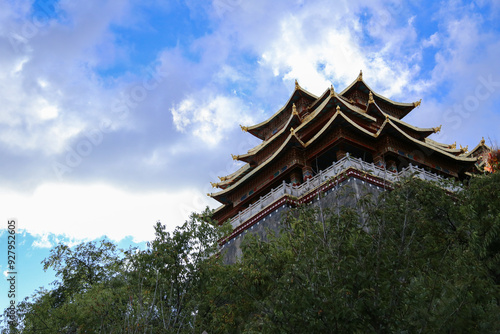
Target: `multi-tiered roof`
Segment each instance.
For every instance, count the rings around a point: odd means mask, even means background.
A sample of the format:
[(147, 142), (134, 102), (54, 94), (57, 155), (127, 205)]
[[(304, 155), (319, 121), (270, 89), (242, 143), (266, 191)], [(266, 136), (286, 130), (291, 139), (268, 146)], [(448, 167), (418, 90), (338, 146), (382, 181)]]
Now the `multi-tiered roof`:
[(473, 169), (477, 159), (477, 154), (486, 148), (483, 140), (471, 153), (465, 148), (457, 149), (455, 144), (451, 145), (439, 143), (428, 138), (428, 136), (439, 131), (441, 127), (429, 128), (419, 128), (401, 121), (409, 112), (420, 105), (420, 101), (409, 103), (395, 102), (374, 92), (364, 81), (361, 72), (356, 80), (339, 94), (332, 87), (318, 97), (305, 90), (296, 82), (294, 91), (284, 106), (267, 120), (256, 125), (240, 128), (262, 140), (261, 144), (251, 149), (245, 154), (233, 155), (233, 159), (246, 162), (244, 166), (232, 174), (220, 178), (220, 182), (211, 184), (221, 190), (209, 195), (223, 204), (214, 214), (215, 219), (222, 222), (249, 206), (272, 189), (283, 182), (299, 184), (343, 157), (347, 152), (368, 162), (395, 172), (410, 163), (440, 175), (462, 179)]

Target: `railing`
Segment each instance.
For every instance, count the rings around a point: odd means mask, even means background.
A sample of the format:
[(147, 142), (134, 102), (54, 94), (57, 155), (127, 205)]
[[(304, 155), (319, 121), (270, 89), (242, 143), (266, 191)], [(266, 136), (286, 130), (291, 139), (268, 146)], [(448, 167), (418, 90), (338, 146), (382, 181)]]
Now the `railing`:
[[(299, 198), (318, 187), (329, 179), (338, 176), (350, 168), (365, 172), (370, 175), (383, 179), (391, 183), (396, 182), (405, 177), (415, 177), (424, 180), (438, 182), (445, 180), (443, 177), (436, 175), (414, 165), (410, 164), (399, 172), (391, 172), (372, 163), (368, 163), (358, 158), (351, 157), (348, 152), (346, 156), (326, 169), (321, 171), (313, 177), (309, 179), (305, 182), (297, 186), (285, 183), (285, 181), (279, 186), (273, 189), (267, 194), (244, 210), (239, 212), (230, 222), (233, 228), (235, 228), (255, 215), (260, 212), (266, 207), (285, 195), (288, 195)], [(452, 186), (447, 186), (444, 188), (450, 191), (456, 191), (460, 189)]]

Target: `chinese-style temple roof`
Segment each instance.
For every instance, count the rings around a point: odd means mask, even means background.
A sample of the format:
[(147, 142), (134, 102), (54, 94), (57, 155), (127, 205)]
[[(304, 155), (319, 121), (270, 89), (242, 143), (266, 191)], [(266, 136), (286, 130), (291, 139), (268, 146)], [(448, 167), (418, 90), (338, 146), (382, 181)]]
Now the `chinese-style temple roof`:
[(355, 81), (354, 81), (346, 88), (339, 95), (346, 97), (352, 96), (354, 92), (361, 92), (367, 95), (372, 91), (374, 101), (383, 104), (385, 103), (391, 105), (394, 109), (391, 111), (386, 111), (396, 118), (401, 119), (405, 116), (412, 110), (416, 107), (419, 106), (421, 101), (410, 103), (406, 103), (396, 102), (374, 92), (363, 80), (362, 71), (360, 73)]
[(258, 124), (249, 127), (241, 126), (242, 130), (246, 131), (252, 134), (258, 138), (263, 140), (266, 139), (266, 135), (265, 130), (273, 120), (275, 120), (280, 116), (285, 113), (290, 111), (294, 103), (303, 98), (311, 102), (318, 100), (318, 97), (311, 93), (305, 90), (295, 81), (295, 89), (285, 105), (280, 109), (273, 115), (268, 119)]
[[(232, 199), (241, 205), (269, 187), (285, 177), (278, 172), (276, 178), (263, 179), (262, 173), (272, 172), (293, 152), (299, 151), (305, 154), (303, 159), (310, 159), (317, 152), (324, 152), (339, 145), (346, 145), (359, 148), (373, 154), (390, 154), (412, 160), (414, 155), (401, 151), (405, 146), (409, 150), (427, 152), (425, 156), (432, 158), (415, 161), (430, 170), (453, 177), (457, 177), (468, 171), (477, 161), (477, 154), (485, 150), (484, 140), (469, 153), (466, 148), (456, 148), (456, 144), (448, 144), (440, 143), (428, 138), (431, 134), (439, 132), (442, 127), (419, 128), (400, 120), (421, 102), (407, 103), (395, 102), (374, 92), (364, 81), (361, 72), (357, 79), (339, 94), (332, 87), (326, 90), (321, 96), (317, 97), (303, 89), (296, 82), (294, 92), (283, 107), (267, 120), (256, 125), (241, 128), (264, 141), (243, 155), (233, 155), (233, 159), (247, 162), (244, 166), (228, 176), (220, 177), (220, 183), (212, 183), (213, 187), (221, 188), (218, 192), (209, 195), (224, 204), (217, 212), (226, 211), (221, 216), (227, 217), (234, 209)], [(241, 196), (241, 188), (253, 188), (247, 195)], [(288, 172), (297, 165), (289, 164), (282, 170)], [(392, 147), (388, 140), (393, 140), (400, 148)], [(446, 166), (454, 166), (454, 171), (448, 170)], [(437, 166), (436, 161), (445, 166)]]

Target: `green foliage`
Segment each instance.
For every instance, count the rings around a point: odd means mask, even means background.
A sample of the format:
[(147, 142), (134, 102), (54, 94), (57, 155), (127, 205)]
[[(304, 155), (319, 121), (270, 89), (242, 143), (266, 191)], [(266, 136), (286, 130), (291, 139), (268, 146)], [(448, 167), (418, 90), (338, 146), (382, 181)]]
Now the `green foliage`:
[(412, 179), (399, 183), (393, 191), (384, 193), (377, 198), (366, 197), (357, 200), (357, 206), (304, 206), (288, 212), (281, 220), (282, 231), (277, 235), (269, 233), (266, 241), (247, 233), (242, 257), (236, 264), (222, 265), (223, 254), (218, 254), (218, 240), (231, 231), (226, 226), (218, 227), (209, 219), (210, 211), (193, 217), (170, 234), (159, 222), (155, 227), (156, 236), (145, 251), (129, 250), (119, 254), (114, 245), (108, 242), (82, 244), (72, 249), (63, 245), (57, 246), (43, 263), (45, 269), (54, 269), (59, 280), (52, 290), (41, 290), (20, 305), (20, 332), (29, 333), (231, 333), (414, 333), (500, 333), (500, 173), (472, 178), (463, 191), (451, 194), (434, 184)]
[[(335, 207), (323, 208), (319, 206), (302, 207), (286, 216), (281, 234), (266, 241), (248, 237), (242, 260), (234, 265), (221, 267), (216, 276), (222, 279), (222, 284), (211, 288), (207, 312), (211, 315), (210, 333), (240, 332), (245, 333), (305, 333), (426, 332), (439, 333), (456, 332), (479, 333), (500, 331), (500, 316), (498, 282), (498, 229), (500, 225), (500, 178), (486, 177), (472, 180), (470, 186), (460, 193), (449, 194), (434, 184), (412, 179), (401, 182), (394, 191), (382, 194), (377, 200), (369, 198), (358, 201), (362, 208)], [(482, 190), (486, 187), (491, 192), (486, 199)]]

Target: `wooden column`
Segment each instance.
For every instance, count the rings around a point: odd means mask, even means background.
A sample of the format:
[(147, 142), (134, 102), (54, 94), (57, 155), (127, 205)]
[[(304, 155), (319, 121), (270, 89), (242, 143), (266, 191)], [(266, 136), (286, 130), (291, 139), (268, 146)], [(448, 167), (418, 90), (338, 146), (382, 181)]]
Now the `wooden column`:
[(295, 185), (300, 185), (302, 181), (302, 174), (300, 170), (294, 170), (290, 175), (290, 181), (292, 185), (297, 186)]
[(386, 165), (384, 159), (382, 155), (375, 155), (373, 159), (374, 163), (377, 167), (383, 168), (387, 167), (384, 165)]
[(308, 166), (304, 166), (303, 168), (302, 166), (302, 170), (303, 180), (304, 182), (313, 177), (313, 172), (312, 167)]
[(392, 172), (397, 172), (397, 166), (395, 161), (394, 160), (391, 160), (387, 161), (387, 169)]
[(339, 149), (336, 153), (337, 161), (338, 161), (345, 157), (347, 153), (345, 150)]

